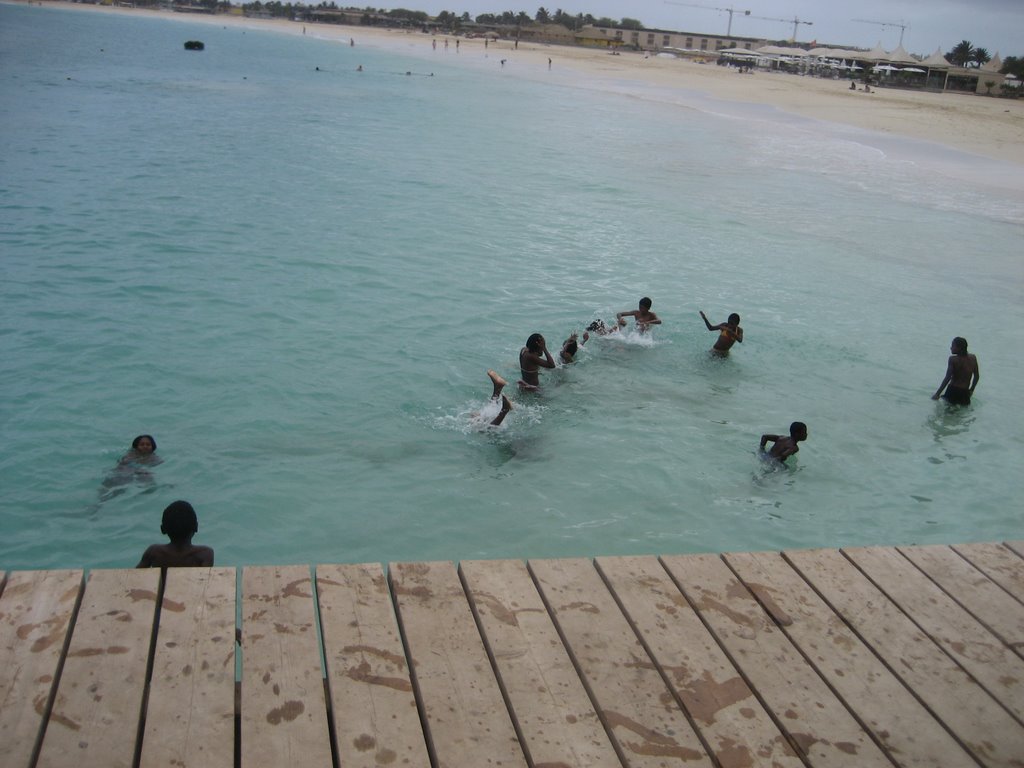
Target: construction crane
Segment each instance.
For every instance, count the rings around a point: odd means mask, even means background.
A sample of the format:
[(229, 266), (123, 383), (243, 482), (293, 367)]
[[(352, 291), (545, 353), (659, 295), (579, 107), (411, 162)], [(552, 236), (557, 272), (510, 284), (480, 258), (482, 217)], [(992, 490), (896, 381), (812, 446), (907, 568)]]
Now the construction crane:
[(902, 20), (898, 23), (876, 21), (860, 19), (851, 19), (855, 22), (872, 24), (882, 26), (883, 28), (888, 27), (899, 27), (901, 31), (900, 34), (899, 45), (902, 46), (903, 42), (903, 36), (905, 29), (909, 28), (909, 25), (903, 23)]
[(739, 10), (732, 8), (721, 8), (702, 5), (689, 3), (679, 2), (675, 0), (664, 0), (665, 4), (669, 4), (673, 5), (711, 10), (719, 12), (725, 12), (729, 14), (729, 19), (727, 29), (727, 37), (731, 37), (731, 27), (734, 13), (740, 13), (746, 16), (750, 16), (751, 10)]
[(809, 25), (813, 25), (813, 22), (800, 20), (796, 15), (793, 19), (787, 19), (753, 16), (752, 16), (750, 18), (765, 20), (775, 21), (793, 24), (793, 31), (792, 40), (796, 42), (797, 31), (798, 25), (802, 24)]

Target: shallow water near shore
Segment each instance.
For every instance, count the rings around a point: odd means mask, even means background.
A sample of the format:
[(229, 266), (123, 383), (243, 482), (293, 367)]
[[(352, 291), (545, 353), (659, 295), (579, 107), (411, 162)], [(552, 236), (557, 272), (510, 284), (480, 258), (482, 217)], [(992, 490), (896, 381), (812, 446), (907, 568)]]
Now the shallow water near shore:
[[(263, 30), (0, 4), (0, 516), (5, 525), (0, 568), (133, 566), (146, 545), (159, 540), (159, 511), (176, 498), (192, 500), (201, 518), (198, 541), (216, 548), (218, 564), (379, 561), (691, 552), (1022, 538), (1020, 465), (1024, 419), (1015, 399), (1023, 375), (1024, 195), (988, 182), (986, 162), (958, 153), (662, 91), (624, 95), (624, 83), (595, 83), (578, 74), (502, 71), (494, 60), (425, 56)], [(516, 407), (501, 430), (477, 429), (472, 414), (489, 406), (488, 367), (515, 382), (519, 347), (536, 330), (554, 347), (595, 318), (611, 319), (645, 294), (665, 322), (651, 336), (593, 339), (572, 366), (542, 373), (542, 395), (511, 393)], [(967, 337), (983, 377), (972, 408), (957, 410), (932, 401), (954, 335)], [(163, 464), (102, 501), (103, 481), (138, 433), (154, 434)], [(796, 418), (809, 424), (809, 440), (785, 469), (766, 468), (755, 453), (760, 433), (783, 431)], [(739, 311), (746, 336), (728, 359), (713, 358), (700, 309), (716, 323)], [(183, 51), (186, 39), (204, 39), (204, 52)]]

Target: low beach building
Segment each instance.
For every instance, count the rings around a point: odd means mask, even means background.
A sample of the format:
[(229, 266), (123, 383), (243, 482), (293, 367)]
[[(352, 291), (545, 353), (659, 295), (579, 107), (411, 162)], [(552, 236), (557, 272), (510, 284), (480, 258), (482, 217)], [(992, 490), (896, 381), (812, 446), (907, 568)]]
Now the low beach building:
[(587, 25), (575, 34), (575, 43), (590, 47), (627, 48), (633, 50), (657, 53), (661, 52), (701, 54), (708, 57), (723, 49), (734, 48), (753, 50), (768, 45), (768, 40), (761, 38), (718, 36), (704, 33), (680, 32), (657, 29), (628, 29)]

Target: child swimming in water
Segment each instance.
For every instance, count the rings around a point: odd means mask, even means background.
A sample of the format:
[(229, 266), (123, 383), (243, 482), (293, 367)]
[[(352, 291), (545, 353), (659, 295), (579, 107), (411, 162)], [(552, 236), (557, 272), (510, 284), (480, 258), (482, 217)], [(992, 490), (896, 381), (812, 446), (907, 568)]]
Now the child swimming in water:
[(626, 326), (625, 317), (633, 317), (636, 324), (637, 331), (642, 334), (647, 332), (651, 326), (661, 324), (661, 321), (656, 314), (651, 311), (652, 301), (649, 297), (644, 297), (640, 299), (637, 310), (626, 311), (617, 313), (616, 318), (619, 326)]
[(497, 426), (501, 424), (512, 409), (512, 405), (508, 398), (502, 392), (503, 388), (507, 385), (507, 381), (500, 376), (493, 370), (488, 370), (487, 374), (493, 384), (491, 400), (496, 400), (501, 399), (501, 409), (496, 417), (490, 422), (490, 426)]
[(712, 325), (703, 311), (699, 312), (709, 331), (719, 331), (720, 334), (712, 349), (713, 353), (723, 356), (727, 356), (732, 346), (737, 342), (742, 343), (743, 339), (743, 329), (739, 326), (740, 316), (736, 313), (729, 314), (727, 323)]
[[(760, 450), (768, 457), (784, 463), (786, 459), (799, 451), (798, 443), (807, 440), (807, 426), (802, 422), (797, 421), (790, 425), (789, 436), (783, 436), (771, 434), (762, 434), (760, 442)], [(769, 451), (765, 452), (766, 444), (771, 441), (773, 445)]]
[(119, 460), (117, 464), (102, 482), (99, 501), (104, 502), (125, 492), (128, 485), (135, 483), (152, 486), (155, 482), (149, 469), (162, 463), (162, 459), (156, 455), (157, 444), (150, 434), (138, 435), (132, 442), (131, 447)]
[(534, 333), (528, 338), (525, 346), (521, 349), (519, 357), (522, 377), (519, 382), (520, 389), (531, 391), (539, 391), (539, 371), (541, 367), (551, 369), (557, 367), (550, 352), (546, 346), (546, 342), (542, 334)]

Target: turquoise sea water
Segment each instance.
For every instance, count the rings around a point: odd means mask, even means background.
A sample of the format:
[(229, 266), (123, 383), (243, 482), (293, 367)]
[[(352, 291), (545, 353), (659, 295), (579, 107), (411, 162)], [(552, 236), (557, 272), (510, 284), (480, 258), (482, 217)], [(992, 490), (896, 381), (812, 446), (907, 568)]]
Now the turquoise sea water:
[[(176, 497), (192, 500), (220, 564), (371, 561), (657, 553), (1021, 538), (1023, 417), (1017, 401), (1024, 370), (1024, 187), (1016, 170), (933, 146), (801, 120), (672, 89), (531, 68), (513, 57), (503, 70), (494, 55), (380, 49), (267, 31), (62, 9), (0, 6), (0, 568), (130, 566), (158, 535), (160, 510)], [(572, 367), (543, 373), (543, 396), (514, 395), (515, 409), (502, 430), (479, 430), (472, 414), (488, 407), (488, 367), (515, 381), (518, 349), (537, 330), (556, 348), (569, 332), (634, 305), (648, 294), (665, 323), (648, 339), (594, 340)], [(983, 372), (974, 406), (960, 412), (932, 402), (954, 334), (967, 337)], [(151, 477), (100, 503), (101, 484), (135, 434), (154, 434), (163, 460)], [(784, 431), (794, 418), (807, 422), (811, 436), (789, 468), (772, 472), (755, 455), (760, 433)], [(699, 308), (716, 323), (739, 311), (747, 337), (728, 360), (712, 359)], [(185, 39), (204, 39), (203, 53), (183, 51)]]

